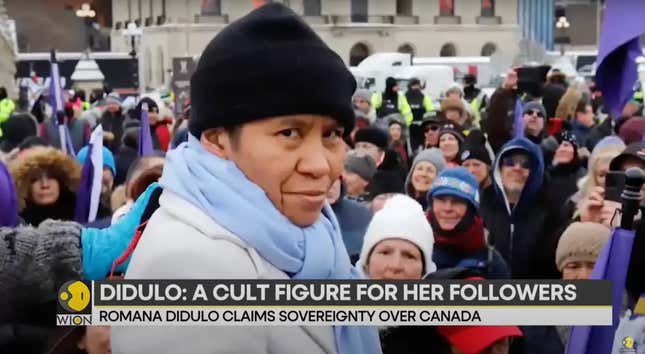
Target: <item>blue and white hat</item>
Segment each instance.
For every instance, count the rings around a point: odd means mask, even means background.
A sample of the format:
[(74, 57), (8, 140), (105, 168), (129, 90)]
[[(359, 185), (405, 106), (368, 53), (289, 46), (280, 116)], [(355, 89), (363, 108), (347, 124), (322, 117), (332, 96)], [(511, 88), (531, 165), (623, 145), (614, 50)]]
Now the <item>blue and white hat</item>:
[(479, 186), (476, 179), (466, 168), (460, 167), (444, 169), (434, 181), (432, 187), (427, 196), (430, 199), (440, 196), (453, 196), (464, 200), (477, 210), (479, 207)]

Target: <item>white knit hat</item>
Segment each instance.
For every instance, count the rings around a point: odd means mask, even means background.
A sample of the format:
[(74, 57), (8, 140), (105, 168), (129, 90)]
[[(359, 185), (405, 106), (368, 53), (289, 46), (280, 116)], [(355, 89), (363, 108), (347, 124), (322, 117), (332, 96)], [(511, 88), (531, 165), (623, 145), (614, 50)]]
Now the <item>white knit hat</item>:
[(411, 242), (419, 248), (424, 258), (425, 264), (424, 275), (436, 271), (436, 266), (432, 260), (432, 255), (434, 239), (432, 228), (426, 218), (421, 205), (413, 199), (403, 194), (397, 194), (386, 201), (382, 209), (375, 213), (368, 227), (364, 237), (363, 244), (359, 259), (357, 263), (357, 267), (366, 272), (366, 267), (369, 255), (374, 247), (381, 241), (392, 238), (405, 240)]

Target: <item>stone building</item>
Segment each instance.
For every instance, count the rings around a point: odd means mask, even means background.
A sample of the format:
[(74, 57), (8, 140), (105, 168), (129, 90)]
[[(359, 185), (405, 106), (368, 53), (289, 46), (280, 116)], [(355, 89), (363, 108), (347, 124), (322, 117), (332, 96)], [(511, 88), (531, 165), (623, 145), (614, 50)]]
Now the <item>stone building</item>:
[[(348, 65), (355, 65), (368, 55), (378, 52), (408, 52), (418, 56), (487, 56), (499, 49), (510, 56), (516, 54), (522, 33), (518, 20), (518, 1), (472, 0), (281, 0), (287, 5), (303, 16), (326, 43), (342, 57)], [(141, 89), (158, 88), (169, 84), (173, 57), (197, 57), (213, 36), (229, 23), (248, 13), (260, 0), (112, 0), (112, 22), (111, 51), (130, 52), (130, 42), (124, 38), (122, 32), (129, 22), (134, 22), (144, 30), (138, 45)], [(545, 14), (551, 20), (554, 14)], [(543, 1), (552, 5), (553, 0)]]

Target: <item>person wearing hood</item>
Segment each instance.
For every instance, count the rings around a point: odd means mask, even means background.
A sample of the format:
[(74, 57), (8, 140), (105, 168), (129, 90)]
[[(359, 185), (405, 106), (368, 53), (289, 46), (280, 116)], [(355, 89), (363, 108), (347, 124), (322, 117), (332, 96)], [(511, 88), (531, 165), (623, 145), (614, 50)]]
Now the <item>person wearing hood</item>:
[(402, 163), (402, 167), (407, 170), (410, 160), (408, 149), (408, 143), (406, 133), (407, 130), (405, 124), (402, 120), (400, 115), (396, 114), (388, 123), (389, 149), (396, 152), (399, 156)]
[(372, 214), (368, 208), (356, 201), (347, 198), (346, 193), (346, 186), (340, 177), (332, 186), (327, 193), (327, 201), (331, 206), (338, 220), (344, 244), (351, 262), (353, 264), (357, 262), (362, 247), (364, 235), (372, 217)]
[(433, 182), (438, 174), (442, 172), (446, 167), (446, 162), (440, 150), (436, 148), (431, 148), (422, 151), (416, 156), (414, 160), (405, 182), (405, 194), (416, 200), (422, 206), (423, 210), (427, 210), (428, 204), (426, 196), (431, 187)]
[[(75, 153), (88, 143), (90, 138), (91, 132), (89, 123), (79, 118), (80, 110), (74, 108), (73, 104), (70, 102), (66, 102), (64, 109), (64, 120), (69, 132), (69, 136), (75, 151)], [(40, 137), (50, 145), (59, 149), (61, 149), (61, 143), (59, 135), (58, 120), (56, 117), (52, 116), (51, 118), (46, 120), (40, 124), (39, 133)]]
[(418, 280), (437, 269), (433, 261), (433, 230), (428, 222), (420, 205), (412, 198), (398, 194), (386, 200), (382, 208), (375, 213), (366, 231), (359, 259), (356, 265), (369, 279), (382, 280)]
[(486, 147), (486, 138), (480, 130), (474, 130), (465, 138), (464, 143), (461, 148), (460, 154), (461, 166), (466, 168), (478, 181), (480, 192), (492, 186), (491, 167), (492, 164), (491, 155)]
[(355, 152), (351, 152), (346, 155), (344, 166), (342, 177), (343, 182), (346, 188), (347, 198), (359, 202), (364, 202), (368, 200), (368, 188), (377, 170), (376, 164), (371, 156), (367, 155), (361, 155)]
[(384, 92), (377, 92), (372, 95), (371, 100), (372, 106), (376, 111), (377, 120), (385, 117), (394, 113), (400, 113), (404, 118), (406, 125), (409, 126), (413, 120), (413, 114), (405, 95), (399, 92), (399, 87), (396, 79), (392, 77), (388, 77), (386, 80), (386, 87)]
[(481, 214), (491, 236), (489, 241), (504, 258), (509, 266), (513, 278), (540, 279), (554, 279), (559, 277), (554, 258), (558, 238), (567, 222), (567, 219), (559, 206), (549, 199), (550, 194), (544, 178), (545, 168), (542, 154), (539, 147), (526, 138), (516, 138), (504, 145), (493, 164), (493, 189), (485, 190), (481, 199)]
[(463, 89), (464, 95), (463, 97), (469, 105), (468, 107), (470, 111), (474, 115), (474, 120), (478, 125), (481, 120), (481, 112), (486, 109), (487, 100), (487, 96), (481, 89), (476, 87), (477, 81), (477, 77), (471, 73), (464, 75), (463, 80)]
[(546, 112), (544, 106), (538, 102), (533, 101), (531, 102), (527, 102), (523, 107), (522, 117), (524, 126), (525, 137), (534, 143), (539, 145), (541, 144), (545, 134), (545, 130)]
[(370, 127), (358, 130), (355, 135), (355, 151), (361, 155), (369, 155), (376, 162), (377, 170), (369, 186), (369, 198), (370, 200), (382, 193), (402, 193), (403, 189), (406, 172), (402, 167), (397, 154), (393, 151), (387, 149), (387, 135), (382, 129)]
[(471, 268), (480, 272), (487, 278), (494, 279), (510, 279), (510, 272), (506, 263), (500, 254), (493, 248), (488, 246), (484, 223), (479, 213), (479, 185), (473, 175), (467, 169), (460, 167), (447, 169), (440, 173), (434, 181), (431, 189), (427, 194), (430, 204), (427, 212), (427, 216), (434, 232), (435, 246), (433, 254), (433, 260), (439, 269), (459, 267)]
[[(148, 97), (143, 97), (131, 112), (131, 119), (139, 121), (142, 124), (149, 124), (154, 149), (163, 151), (167, 151), (170, 144), (170, 132), (168, 125), (172, 123), (171, 119), (166, 117), (162, 118), (159, 114), (159, 108), (156, 102), (152, 99)], [(142, 113), (141, 113), (144, 103), (148, 108), (148, 122), (141, 122)]]
[[(191, 78), (192, 115), (188, 142), (168, 152), (160, 183), (163, 189), (158, 208), (150, 219), (132, 255), (125, 279), (332, 279), (359, 279), (362, 275), (351, 265), (336, 216), (327, 201), (327, 192), (342, 174), (345, 151), (343, 136), (353, 130), (354, 113), (351, 101), (357, 83), (341, 58), (324, 43), (299, 15), (281, 3), (270, 2), (226, 26), (207, 45)], [(303, 326), (285, 327), (177, 327), (170, 330), (163, 327), (111, 327), (111, 350), (116, 353), (244, 353), (248, 354), (289, 353), (377, 354), (381, 353), (377, 329), (373, 327), (332, 326)]]
[(405, 94), (407, 100), (412, 110), (413, 120), (410, 126), (410, 142), (412, 150), (415, 151), (421, 146), (422, 146), (424, 141), (423, 130), (421, 127), (425, 114), (430, 112), (434, 112), (435, 108), (431, 98), (423, 93), (420, 80), (417, 78), (412, 78), (408, 84), (408, 89)]
[(361, 116), (366, 117), (370, 124), (373, 124), (376, 120), (376, 112), (372, 105), (372, 95), (369, 90), (365, 89), (357, 89), (352, 98), (352, 101), (355, 111), (360, 112)]
[(51, 147), (35, 147), (25, 151), (24, 153), (9, 164), (9, 169), (15, 182), (20, 216), (27, 224), (37, 226), (43, 221), (49, 218), (57, 220), (74, 220), (74, 216), (76, 201), (76, 194), (80, 181), (81, 167), (73, 158), (59, 150)]
[(439, 147), (447, 164), (448, 167), (457, 167), (461, 163), (459, 154), (460, 148), (464, 141), (463, 130), (457, 123), (447, 122), (442, 125), (439, 134)]
[(102, 115), (98, 122), (101, 125), (104, 132), (104, 146), (106, 146), (115, 154), (117, 154), (122, 141), (123, 129), (123, 125), (125, 118), (119, 97), (115, 94), (109, 94), (104, 98), (105, 107)]
[(158, 181), (162, 174), (163, 166), (165, 162), (165, 157), (154, 156), (146, 156), (138, 158), (134, 161), (128, 170), (125, 181), (124, 192), (124, 203), (114, 211), (111, 220), (112, 225), (131, 210), (135, 202), (151, 184)]
[(558, 143), (558, 146), (555, 152), (552, 163), (547, 172), (550, 178), (550, 189), (553, 194), (552, 199), (556, 205), (564, 205), (568, 199), (574, 195), (578, 190), (577, 182), (587, 173), (578, 154), (578, 142), (575, 136), (570, 132), (566, 130), (561, 130), (555, 137)]

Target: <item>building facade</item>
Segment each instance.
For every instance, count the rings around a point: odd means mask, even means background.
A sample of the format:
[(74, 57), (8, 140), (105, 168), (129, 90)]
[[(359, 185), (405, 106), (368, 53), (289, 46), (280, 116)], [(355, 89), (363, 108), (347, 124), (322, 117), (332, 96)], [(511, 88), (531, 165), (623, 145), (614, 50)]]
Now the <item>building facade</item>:
[[(368, 55), (378, 52), (407, 52), (419, 56), (473, 56), (490, 55), (499, 49), (506, 55), (515, 56), (522, 33), (518, 20), (518, 1), (472, 0), (281, 0), (303, 17), (329, 46), (339, 54), (348, 65), (355, 65)], [(253, 0), (112, 0), (112, 16), (113, 22), (111, 39), (112, 51), (131, 51), (130, 42), (121, 34), (130, 22), (135, 22), (144, 31), (137, 45), (140, 71), (140, 89), (147, 90), (169, 85), (173, 57), (197, 57), (213, 37), (229, 23), (245, 15), (263, 1)]]

